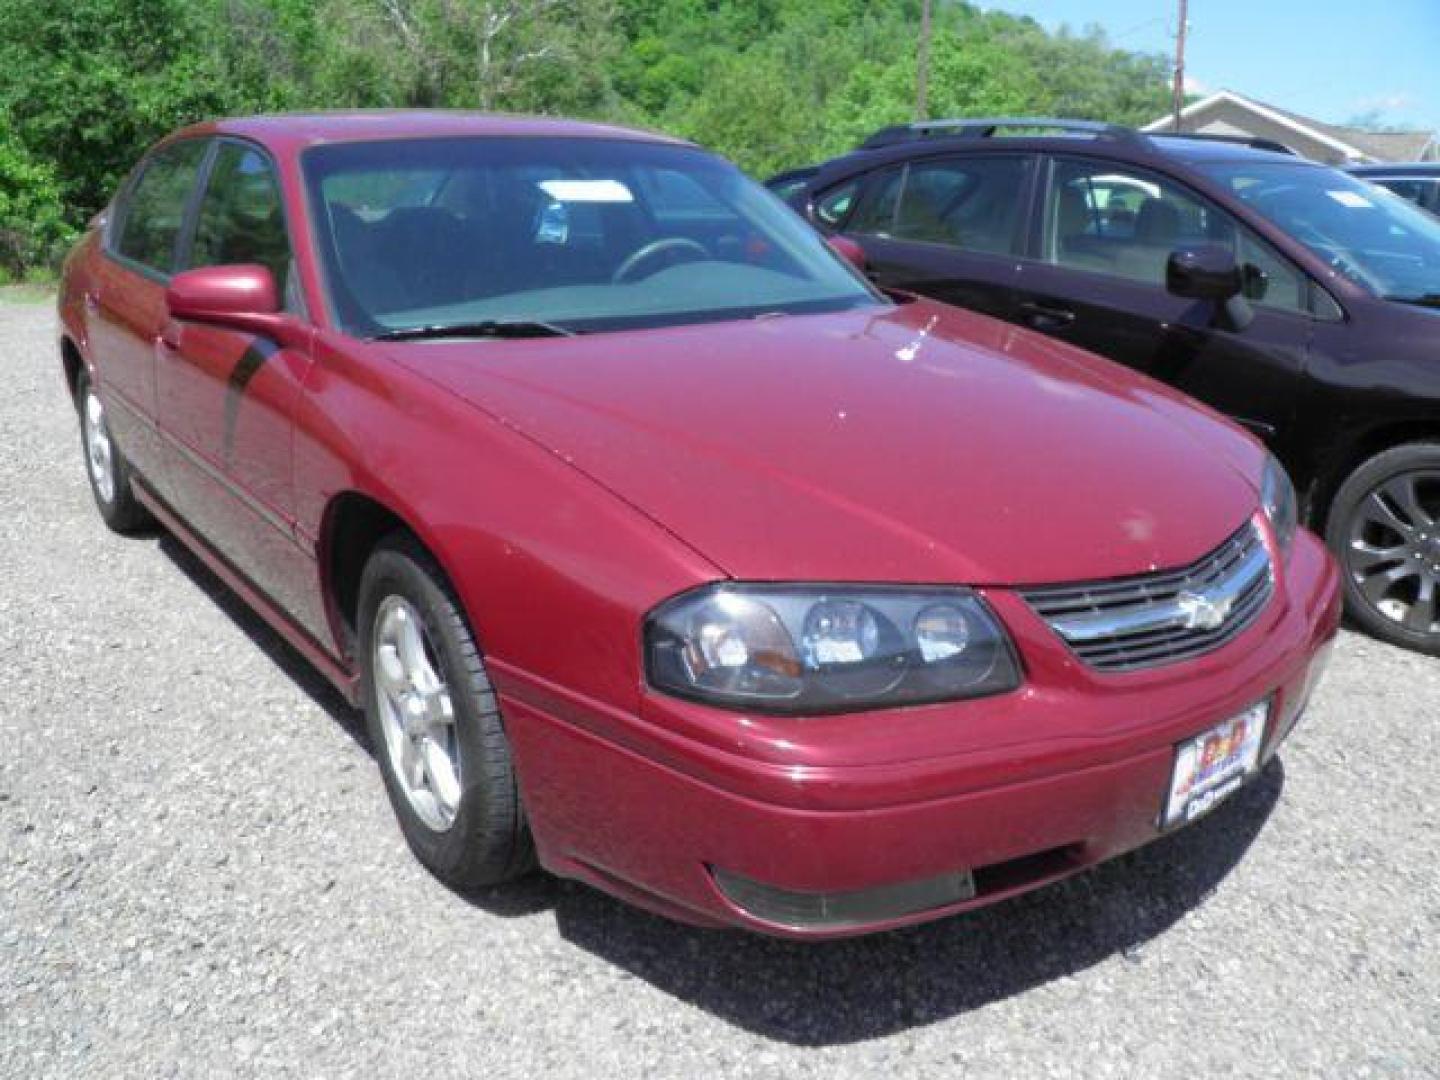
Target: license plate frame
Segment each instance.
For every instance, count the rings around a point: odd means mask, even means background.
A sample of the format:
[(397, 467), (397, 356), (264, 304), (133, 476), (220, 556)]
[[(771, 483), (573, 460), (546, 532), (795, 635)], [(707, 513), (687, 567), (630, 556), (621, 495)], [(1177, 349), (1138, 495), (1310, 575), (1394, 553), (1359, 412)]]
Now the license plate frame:
[(1272, 713), (1272, 701), (1268, 698), (1254, 704), (1201, 732), (1176, 744), (1160, 822), (1162, 830), (1174, 829), (1198, 820), (1230, 796), (1258, 772)]

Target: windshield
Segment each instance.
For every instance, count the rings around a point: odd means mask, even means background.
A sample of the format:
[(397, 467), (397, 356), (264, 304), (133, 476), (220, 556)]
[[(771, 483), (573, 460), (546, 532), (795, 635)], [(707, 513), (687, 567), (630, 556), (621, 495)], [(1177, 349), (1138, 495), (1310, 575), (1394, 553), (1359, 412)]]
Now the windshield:
[(332, 305), (345, 331), (366, 337), (412, 330), (523, 322), (577, 332), (667, 325), (783, 313), (839, 310), (887, 303), (788, 208), (725, 161), (693, 148), (637, 141), (509, 137), (399, 140), (319, 146), (304, 153), (303, 164)]
[(1332, 169), (1301, 164), (1224, 162), (1200, 166), (1212, 177), (1227, 185), (1235, 195), (1325, 260), (1341, 274), (1384, 299), (1440, 305), (1440, 221), (1387, 190)]

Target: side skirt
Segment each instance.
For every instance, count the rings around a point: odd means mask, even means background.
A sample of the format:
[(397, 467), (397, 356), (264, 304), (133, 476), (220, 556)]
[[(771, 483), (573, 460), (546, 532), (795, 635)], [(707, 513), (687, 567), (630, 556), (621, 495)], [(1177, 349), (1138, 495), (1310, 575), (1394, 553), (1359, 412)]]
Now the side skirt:
[(360, 706), (360, 686), (358, 673), (334, 657), (289, 618), (284, 612), (217, 553), (137, 477), (134, 488), (137, 499), (179, 540), (276, 632), (328, 680), (352, 706)]

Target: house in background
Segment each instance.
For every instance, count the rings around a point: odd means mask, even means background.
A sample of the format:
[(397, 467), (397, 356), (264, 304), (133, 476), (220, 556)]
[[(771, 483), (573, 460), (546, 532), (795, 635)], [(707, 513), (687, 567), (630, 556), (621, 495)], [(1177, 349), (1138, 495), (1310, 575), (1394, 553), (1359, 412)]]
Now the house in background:
[[(1375, 132), (1320, 122), (1222, 89), (1185, 107), (1180, 114), (1180, 130), (1188, 132), (1248, 136), (1274, 140), (1310, 159), (1334, 165), (1401, 162), (1440, 162), (1440, 143), (1434, 131)], [(1148, 132), (1175, 131), (1173, 117), (1168, 114), (1141, 129)]]

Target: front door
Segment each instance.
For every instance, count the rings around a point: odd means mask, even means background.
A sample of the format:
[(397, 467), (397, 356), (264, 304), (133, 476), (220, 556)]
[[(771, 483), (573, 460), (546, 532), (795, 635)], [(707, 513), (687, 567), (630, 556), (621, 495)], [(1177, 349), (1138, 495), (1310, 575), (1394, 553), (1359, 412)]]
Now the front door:
[(156, 355), (160, 333), (166, 320), (165, 286), (175, 265), (182, 224), (208, 143), (203, 140), (187, 140), (162, 148), (143, 163), (137, 177), (116, 205), (116, 217), (105, 240), (105, 258), (100, 261), (94, 293), (85, 297), (92, 351), (99, 359), (100, 387), (111, 431), (134, 468), (153, 489), (165, 496), (166, 483), (157, 436)]
[[(1232, 216), (1171, 179), (1145, 170), (1083, 158), (1056, 158), (1051, 165), (1043, 203), (1038, 258), (1026, 259), (1019, 274), (1020, 322), (1146, 373), (1202, 400), (1283, 451), (1292, 437), (1297, 405), (1304, 390), (1303, 374), (1315, 323), (1309, 279)], [(1166, 290), (1166, 260), (1177, 247), (1214, 243), (1231, 248), (1246, 271), (1253, 322), (1235, 331), (1218, 324), (1213, 303), (1176, 297)]]
[[(295, 540), (292, 464), (292, 416), (310, 360), (308, 350), (284, 348), (265, 338), (213, 325), (171, 322), (165, 327), (157, 372), (160, 427), (176, 482), (176, 508), (228, 562), (285, 609), (295, 611), (313, 583), (314, 569)], [(248, 144), (228, 139), (218, 142), (194, 223), (193, 238), (182, 258), (184, 268), (257, 263), (271, 271), (280, 290), (285, 291), (291, 269), (291, 252), (277, 178), (267, 154)]]

